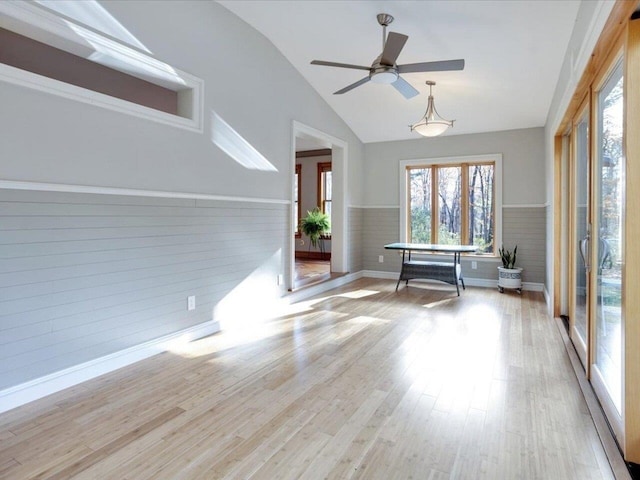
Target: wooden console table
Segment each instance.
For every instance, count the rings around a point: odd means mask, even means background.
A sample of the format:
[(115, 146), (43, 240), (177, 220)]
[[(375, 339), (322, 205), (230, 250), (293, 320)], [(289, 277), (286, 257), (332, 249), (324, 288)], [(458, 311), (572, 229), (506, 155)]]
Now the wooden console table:
[[(460, 260), (461, 253), (472, 253), (476, 251), (478, 247), (471, 245), (416, 244), (410, 243), (394, 243), (385, 245), (385, 249), (396, 250), (402, 250), (402, 266), (399, 278), (395, 288), (397, 292), (400, 281), (405, 280), (407, 285), (410, 279), (418, 279), (416, 278), (439, 280), (456, 286), (458, 296), (460, 295), (459, 288), (459, 282), (465, 290), (464, 282), (461, 271)], [(412, 252), (423, 252), (453, 254), (453, 262), (429, 261), (424, 261), (412, 260), (411, 255)]]

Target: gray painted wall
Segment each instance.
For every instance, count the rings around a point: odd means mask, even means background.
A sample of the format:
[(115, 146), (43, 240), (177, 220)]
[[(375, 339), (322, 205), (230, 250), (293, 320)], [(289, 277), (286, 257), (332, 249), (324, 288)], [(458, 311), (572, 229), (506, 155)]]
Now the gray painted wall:
[(399, 206), (398, 162), (402, 160), (503, 153), (503, 204), (545, 204), (544, 147), (544, 128), (526, 129), (467, 135), (450, 136), (406, 141), (371, 143), (365, 145), (366, 165), (364, 169), (364, 206)]
[[(360, 169), (362, 144), (346, 125), (267, 39), (233, 14), (215, 2), (191, 1), (154, 1), (152, 9), (146, 1), (129, 0), (101, 2), (106, 9), (159, 59), (172, 66), (203, 79), (205, 83), (204, 135), (187, 131), (9, 84), (0, 84), (0, 130), (2, 137), (0, 144), (0, 177), (4, 179), (184, 192), (190, 192), (284, 199), (290, 199), (292, 121), (296, 120), (348, 142), (351, 168)], [(216, 147), (211, 140), (211, 115), (214, 111), (219, 115), (277, 168), (277, 172), (247, 170)], [(354, 186), (348, 190), (356, 194), (360, 187)], [(356, 182), (358, 176), (349, 175)]]
[[(510, 250), (518, 244), (517, 265), (524, 268), (523, 281), (543, 284), (545, 280), (546, 246), (546, 208), (503, 208), (503, 222), (504, 226), (503, 241), (506, 248)], [(469, 276), (474, 276), (470, 272)]]
[[(205, 134), (198, 134), (9, 84), (0, 83), (0, 180), (11, 180), (156, 190), (290, 200), (292, 125), (293, 119), (348, 142), (347, 194), (350, 271), (364, 269), (398, 271), (399, 259), (380, 248), (398, 237), (398, 210), (369, 208), (398, 204), (398, 159), (493, 153), (504, 154), (504, 204), (541, 204), (545, 202), (543, 132), (541, 128), (364, 145), (265, 37), (216, 3), (195, 1), (156, 2), (151, 10), (145, 1), (101, 1), (105, 8), (161, 60), (205, 80)], [(225, 202), (1, 190), (0, 195), (0, 330), (0, 390), (211, 319), (231, 321), (244, 315), (247, 296), (266, 292), (266, 302), (282, 294), (275, 281), (289, 253), (289, 206), (246, 202)], [(246, 170), (212, 144), (210, 115), (215, 111), (274, 165), (278, 172)], [(524, 279), (537, 282), (539, 254), (534, 248), (543, 229), (535, 229), (530, 259), (523, 258), (536, 276)], [(504, 238), (507, 243), (510, 222), (523, 228), (521, 215), (539, 215), (519, 208), (519, 217), (504, 221)], [(197, 295), (197, 311), (186, 313), (186, 295)], [(377, 263), (378, 254), (385, 254), (385, 264)], [(479, 269), (494, 270), (479, 262)]]
[[(365, 205), (364, 214), (363, 264), (365, 270), (399, 271), (400, 261), (396, 253), (383, 250), (384, 244), (399, 241), (399, 161), (407, 159), (432, 158), (480, 154), (501, 153), (503, 157), (503, 205), (512, 206), (536, 205), (535, 208), (503, 208), (503, 244), (511, 250), (517, 243), (520, 254), (518, 264), (525, 269), (523, 281), (541, 283), (545, 281), (546, 243), (544, 153), (544, 128), (528, 129), (393, 142), (365, 144), (366, 167), (363, 172)], [(501, 262), (497, 259), (478, 260), (478, 268), (471, 271), (469, 261), (463, 261), (463, 272), (465, 277), (472, 278), (496, 279), (496, 268)], [(384, 263), (378, 263), (378, 255), (384, 255)], [(375, 208), (384, 206), (393, 208)]]
[(363, 220), (364, 212), (362, 208), (350, 207), (348, 210), (349, 248), (350, 253), (349, 260), (349, 272), (353, 273), (361, 271), (363, 268), (363, 238), (364, 240), (363, 229), (364, 222)]
[[(277, 300), (283, 292), (276, 282), (290, 253), (290, 206), (250, 202), (226, 202), (5, 190), (0, 193), (0, 289), (0, 390), (212, 319), (232, 322), (248, 317), (247, 308)], [(361, 177), (363, 146), (356, 136), (266, 38), (215, 2), (181, 1), (148, 2), (131, 0), (100, 3), (159, 59), (204, 80), (205, 134), (199, 134), (14, 85), (0, 83), (0, 180), (70, 184), (283, 200), (290, 200), (292, 176), (292, 124), (295, 120), (345, 141), (348, 146), (347, 192), (346, 205), (361, 203)], [(211, 142), (211, 115), (215, 111), (276, 167), (277, 173), (244, 169)], [(186, 313), (186, 295), (197, 295), (197, 311)], [(348, 254), (357, 267), (359, 253)]]
[[(288, 205), (157, 198), (0, 190), (0, 389), (23, 382), (211, 320), (225, 320), (215, 309), (232, 290), (246, 290), (247, 282), (258, 270), (279, 271), (283, 265), (282, 245), (285, 241), (283, 231)], [(279, 294), (275, 275), (258, 285), (272, 296)], [(187, 312), (188, 295), (196, 295), (196, 310)], [(242, 305), (235, 307), (235, 314), (242, 316)]]

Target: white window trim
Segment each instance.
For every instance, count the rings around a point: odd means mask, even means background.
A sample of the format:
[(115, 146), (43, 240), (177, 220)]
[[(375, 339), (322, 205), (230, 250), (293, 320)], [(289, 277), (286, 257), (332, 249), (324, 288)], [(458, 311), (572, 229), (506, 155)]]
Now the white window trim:
[[(179, 113), (184, 116), (171, 114), (43, 76), (0, 63), (0, 81), (41, 91), (108, 109), (196, 132), (202, 133), (204, 112), (203, 103), (204, 84), (203, 80), (165, 64), (149, 55), (126, 45), (99, 32), (88, 30), (86, 26), (75, 24), (78, 29), (91, 33), (92, 39), (118, 53), (121, 58), (128, 58), (134, 63), (143, 63), (150, 74), (145, 80), (178, 91)], [(38, 31), (38, 40), (58, 48), (64, 44), (67, 51), (85, 57), (88, 50), (87, 43), (73, 33), (69, 26), (75, 23), (33, 3), (15, 0), (10, 2), (0, 0), (0, 27), (15, 27), (19, 30)], [(176, 82), (172, 82), (162, 78), (162, 73), (168, 71), (175, 72)], [(153, 69), (157, 69), (157, 77), (154, 81)]]
[[(400, 209), (399, 236), (400, 242), (408, 242), (407, 233), (408, 208), (407, 187), (407, 167), (413, 167), (448, 164), (454, 164), (490, 162), (494, 162), (495, 167), (494, 174), (495, 202), (495, 223), (494, 242), (497, 248), (502, 244), (502, 210), (503, 206), (502, 199), (503, 188), (502, 175), (502, 154), (491, 154), (463, 156), (428, 158), (399, 160), (399, 201)], [(481, 258), (495, 258), (497, 255), (491, 255), (483, 254), (476, 257)]]

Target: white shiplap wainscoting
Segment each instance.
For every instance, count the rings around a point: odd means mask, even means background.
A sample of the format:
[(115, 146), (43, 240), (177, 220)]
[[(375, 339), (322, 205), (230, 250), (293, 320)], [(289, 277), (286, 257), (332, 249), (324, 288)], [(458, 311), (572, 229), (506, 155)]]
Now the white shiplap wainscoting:
[[(284, 292), (275, 280), (283, 271), (289, 201), (225, 197), (184, 193), (159, 192), (3, 181), (0, 191), (0, 412), (165, 350), (176, 340), (189, 340), (216, 332), (224, 312), (235, 311), (241, 316), (246, 305), (231, 304), (243, 295), (261, 292), (277, 300)], [(187, 311), (187, 296), (196, 296), (196, 309)]]

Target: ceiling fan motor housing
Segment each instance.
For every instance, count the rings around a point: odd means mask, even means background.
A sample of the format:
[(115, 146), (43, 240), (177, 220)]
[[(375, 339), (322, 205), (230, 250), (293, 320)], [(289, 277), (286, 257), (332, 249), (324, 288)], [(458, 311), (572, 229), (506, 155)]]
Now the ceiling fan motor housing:
[(375, 63), (370, 74), (370, 78), (372, 82), (382, 84), (389, 84), (394, 83), (398, 78), (398, 74), (396, 66), (390, 66), (378, 64), (376, 66)]

